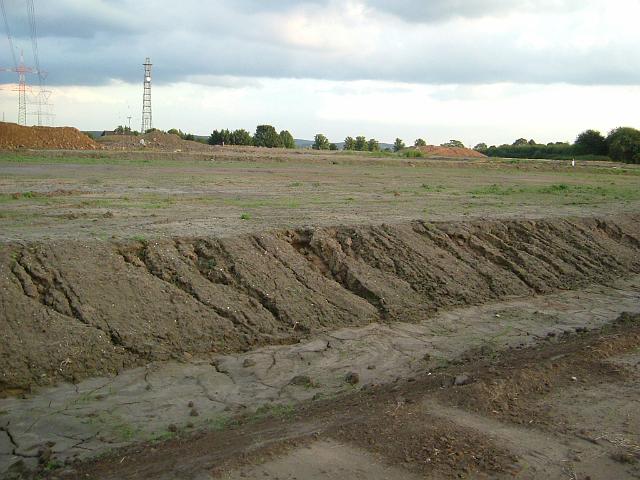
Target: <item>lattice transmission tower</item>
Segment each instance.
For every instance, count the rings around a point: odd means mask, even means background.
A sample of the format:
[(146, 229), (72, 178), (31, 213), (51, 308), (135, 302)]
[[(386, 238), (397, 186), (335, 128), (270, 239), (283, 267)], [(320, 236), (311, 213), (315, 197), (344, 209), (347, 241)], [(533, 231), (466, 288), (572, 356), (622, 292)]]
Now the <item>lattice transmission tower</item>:
[(50, 105), (49, 100), (51, 92), (44, 88), (44, 80), (46, 76), (46, 72), (42, 71), (40, 66), (37, 37), (37, 30), (35, 12), (33, 0), (26, 0), (27, 10), (34, 61), (36, 67), (29, 67), (25, 65), (24, 55), (21, 49), (19, 60), (17, 59), (15, 51), (8, 18), (5, 7), (4, 0), (0, 0), (0, 12), (3, 18), (3, 22), (10, 49), (13, 66), (11, 67), (0, 68), (0, 71), (18, 73), (18, 79), (17, 89), (18, 93), (18, 124), (23, 125), (27, 125), (27, 92), (31, 93), (31, 89), (27, 86), (26, 77), (27, 74), (35, 74), (38, 76), (39, 90), (35, 97), (35, 101), (29, 103), (34, 103), (38, 106), (36, 112), (38, 125), (42, 125), (44, 118), (52, 118), (54, 115), (48, 112)]
[(147, 57), (144, 64), (144, 85), (143, 100), (142, 119), (141, 134), (152, 128), (152, 119), (151, 96), (151, 69), (152, 65), (149, 57)]

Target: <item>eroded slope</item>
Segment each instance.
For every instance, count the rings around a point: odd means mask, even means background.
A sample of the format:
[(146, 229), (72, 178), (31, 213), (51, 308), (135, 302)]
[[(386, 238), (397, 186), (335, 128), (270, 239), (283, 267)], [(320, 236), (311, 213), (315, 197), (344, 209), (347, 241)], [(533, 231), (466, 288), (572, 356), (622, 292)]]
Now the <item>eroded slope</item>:
[(122, 244), (98, 242), (61, 242), (3, 246), (0, 256), (0, 361), (2, 365), (0, 390), (9, 393), (62, 379), (75, 381), (86, 376), (109, 373), (153, 360), (251, 349), (258, 345), (294, 342), (311, 332), (380, 321), (420, 321), (439, 308), (455, 305), (478, 304), (512, 295), (523, 296), (571, 288), (640, 271), (640, 228), (637, 214), (605, 219), (568, 219), (443, 223), (416, 222), (394, 226), (344, 227), (292, 230), (228, 238), (198, 238)]

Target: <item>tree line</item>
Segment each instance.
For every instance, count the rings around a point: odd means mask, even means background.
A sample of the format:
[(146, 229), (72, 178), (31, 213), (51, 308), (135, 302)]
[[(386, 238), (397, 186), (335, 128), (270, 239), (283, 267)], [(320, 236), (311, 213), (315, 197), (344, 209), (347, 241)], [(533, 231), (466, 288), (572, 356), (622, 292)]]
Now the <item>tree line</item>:
[(231, 131), (227, 129), (218, 130), (214, 130), (207, 141), (211, 145), (230, 145), (251, 146), (273, 148), (284, 148), (291, 149), (295, 148), (295, 140), (289, 131), (283, 130), (278, 133), (276, 129), (270, 125), (258, 125), (254, 134), (242, 129)]
[[(349, 151), (363, 151), (376, 152), (381, 150), (379, 142), (377, 139), (373, 138), (368, 139), (364, 136), (357, 136), (355, 137), (347, 136), (344, 140), (342, 149)], [(338, 146), (334, 143), (330, 143), (325, 135), (320, 133), (315, 135), (312, 148), (316, 150), (339, 150)], [(393, 151), (397, 152), (406, 148), (405, 142), (397, 137), (393, 146)], [(415, 139), (414, 146), (426, 146), (426, 142), (423, 138)]]
[(640, 163), (640, 130), (629, 127), (620, 127), (610, 131), (606, 137), (596, 130), (589, 129), (579, 134), (573, 143), (565, 142), (554, 142), (546, 144), (540, 144), (531, 139), (519, 138), (510, 145), (506, 144), (498, 146), (493, 145), (489, 147), (484, 143), (480, 143), (473, 148), (489, 157), (526, 158), (557, 159), (569, 159), (577, 156), (589, 159), (610, 159), (627, 163)]

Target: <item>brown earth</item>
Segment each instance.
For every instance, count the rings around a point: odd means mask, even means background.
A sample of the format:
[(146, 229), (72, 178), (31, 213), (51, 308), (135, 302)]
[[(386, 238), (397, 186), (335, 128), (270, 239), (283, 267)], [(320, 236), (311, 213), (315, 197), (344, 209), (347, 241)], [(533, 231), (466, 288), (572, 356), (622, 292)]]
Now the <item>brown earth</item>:
[(225, 238), (195, 238), (119, 243), (75, 241), (3, 245), (0, 254), (0, 334), (1, 392), (5, 395), (64, 380), (74, 381), (93, 375), (109, 374), (151, 361), (248, 350), (260, 345), (295, 342), (319, 331), (386, 321), (417, 322), (442, 307), (477, 304), (514, 295), (522, 297), (580, 286), (588, 282), (605, 283), (615, 277), (640, 271), (640, 225), (636, 214), (605, 218), (590, 218), (432, 223), (416, 222), (398, 225), (298, 229)]
[(418, 151), (422, 152), (425, 156), (430, 157), (457, 158), (486, 158), (486, 155), (468, 148), (456, 147), (448, 147), (430, 145), (416, 148)]
[[(640, 383), (637, 367), (640, 338), (640, 315), (623, 314), (616, 322), (593, 332), (565, 335), (526, 349), (515, 349), (498, 354), (470, 352), (466, 360), (387, 385), (374, 385), (337, 398), (303, 403), (290, 412), (265, 416), (240, 416), (219, 430), (183, 434), (161, 444), (149, 443), (123, 449), (93, 461), (75, 464), (48, 476), (58, 478), (143, 479), (183, 478), (187, 479), (334, 478), (567, 478), (578, 479), (637, 478), (640, 473), (640, 452), (638, 424), (637, 394)], [(576, 393), (580, 403), (606, 400), (610, 407), (616, 398), (631, 404), (631, 408), (594, 413), (568, 402)], [(615, 435), (607, 432), (610, 428), (618, 429)]]
[(34, 149), (59, 149), (82, 150), (93, 150), (101, 147), (89, 137), (73, 127), (46, 127), (38, 126), (30, 127), (22, 126), (12, 123), (0, 122), (0, 149), (19, 149), (23, 148)]
[[(203, 152), (214, 151), (216, 147), (194, 141), (184, 140), (177, 135), (158, 131), (154, 131), (143, 135), (109, 135), (97, 138), (97, 142), (107, 149), (120, 150), (148, 149), (155, 150), (179, 152)], [(140, 142), (144, 140), (144, 145)]]

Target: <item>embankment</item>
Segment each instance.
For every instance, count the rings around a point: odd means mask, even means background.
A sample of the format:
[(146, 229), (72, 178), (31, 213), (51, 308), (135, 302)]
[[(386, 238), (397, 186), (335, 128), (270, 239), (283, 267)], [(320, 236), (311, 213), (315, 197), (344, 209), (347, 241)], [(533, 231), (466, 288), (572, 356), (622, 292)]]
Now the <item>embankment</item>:
[(113, 373), (149, 361), (248, 350), (259, 345), (293, 342), (316, 331), (388, 321), (420, 322), (437, 309), (457, 305), (479, 304), (510, 296), (527, 296), (609, 280), (640, 271), (640, 214), (601, 219), (590, 218), (432, 223), (288, 230), (228, 238), (186, 238), (157, 241), (134, 241), (125, 244), (70, 241), (1, 246), (0, 255), (0, 394), (9, 394), (62, 380), (76, 381), (89, 376)]

